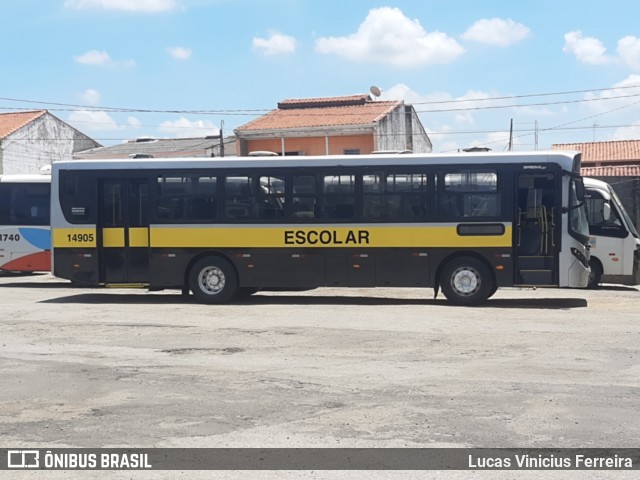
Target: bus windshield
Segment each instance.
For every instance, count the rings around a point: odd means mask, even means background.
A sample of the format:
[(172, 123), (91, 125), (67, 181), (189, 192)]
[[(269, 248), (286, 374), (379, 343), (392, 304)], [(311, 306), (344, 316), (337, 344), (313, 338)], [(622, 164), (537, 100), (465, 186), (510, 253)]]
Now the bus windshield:
[(620, 214), (623, 218), (626, 225), (631, 234), (636, 238), (639, 238), (639, 235), (631, 219), (625, 209), (622, 203), (613, 189), (609, 188), (610, 193), (616, 208)]
[(585, 237), (589, 237), (589, 226), (584, 195), (585, 189), (581, 178), (572, 178), (571, 180), (569, 193), (570, 197), (570, 207), (569, 211), (570, 227), (572, 232)]

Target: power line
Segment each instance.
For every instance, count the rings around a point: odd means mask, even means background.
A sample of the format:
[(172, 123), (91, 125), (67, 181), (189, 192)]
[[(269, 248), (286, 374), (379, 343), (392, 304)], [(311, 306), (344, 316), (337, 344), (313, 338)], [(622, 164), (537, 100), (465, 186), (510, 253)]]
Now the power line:
[[(568, 122), (552, 127), (538, 129), (538, 133), (539, 132), (557, 131), (556, 130), (567, 126), (594, 118), (627, 108), (635, 105), (640, 104), (640, 101), (625, 105), (603, 112), (586, 117), (576, 120)], [(492, 145), (498, 143), (502, 143), (506, 140), (503, 139), (485, 143), (478, 146), (483, 146)], [(533, 132), (514, 137), (516, 138), (520, 138), (533, 135), (537, 132)]]
[[(500, 129), (468, 130), (453, 130), (439, 131), (431, 130), (427, 132), (429, 136), (440, 135), (448, 136), (451, 135), (472, 135), (498, 133), (503, 133), (507, 131), (504, 127)], [(73, 138), (57, 137), (44, 137), (30, 138), (26, 137), (18, 139), (11, 139), (15, 142), (30, 142), (55, 141), (68, 141)], [(573, 131), (592, 131), (594, 128), (593, 124), (586, 126), (562, 127), (548, 127), (548, 129), (553, 129), (554, 132)], [(605, 130), (625, 128), (640, 128), (640, 124), (626, 124), (622, 125), (599, 125), (595, 126), (596, 130)], [(101, 141), (132, 141), (131, 137), (91, 137), (92, 140)], [(407, 135), (406, 133), (391, 133), (376, 133), (380, 137), (394, 137), (398, 136), (403, 137)], [(515, 128), (513, 133), (524, 132), (532, 133), (536, 130), (533, 128)], [(166, 140), (181, 139), (184, 137), (158, 137), (158, 139)], [(303, 132), (289, 128), (286, 133), (298, 133)], [(418, 136), (418, 133), (410, 133), (410, 135)], [(538, 131), (543, 131), (548, 130), (539, 128)], [(204, 128), (199, 128), (202, 130), (211, 130)], [(574, 121), (577, 122), (582, 121), (586, 119)], [(190, 137), (194, 139), (200, 137)]]
[(546, 96), (567, 95), (571, 94), (584, 93), (597, 92), (635, 88), (640, 88), (640, 84), (634, 85), (615, 87), (581, 90), (554, 92), (527, 94), (507, 96), (502, 96), (471, 99), (462, 99), (424, 102), (412, 102), (413, 105), (423, 105), (432, 104), (472, 102), (485, 101), (489, 101), (509, 99), (526, 98)]
[[(90, 105), (75, 104), (4, 97), (0, 97), (2, 101), (57, 107), (48, 109), (54, 111), (75, 111), (79, 108), (90, 112), (123, 113), (162, 113), (200, 115), (255, 115), (267, 113), (275, 109), (205, 109), (199, 110), (177, 109), (153, 109), (118, 107), (101, 107)], [(420, 102), (412, 102), (411, 105), (427, 105), (454, 104), (474, 102), (482, 102), (502, 100), (587, 93), (640, 88), (639, 84), (626, 86), (568, 91), (538, 93), (506, 96), (501, 96), (478, 98)], [(640, 94), (622, 95), (596, 98), (522, 104), (497, 105), (446, 109), (422, 110), (417, 113), (453, 112), (463, 110), (473, 110), (538, 106), (611, 100), (621, 98), (628, 98), (640, 96)], [(288, 113), (292, 115), (308, 116), (313, 115), (308, 112), (298, 112), (294, 114)], [(336, 113), (335, 116), (352, 115), (358, 115), (362, 113)], [(0, 109), (9, 110), (19, 109), (19, 107), (0, 107)], [(314, 115), (332, 115), (324, 113)]]

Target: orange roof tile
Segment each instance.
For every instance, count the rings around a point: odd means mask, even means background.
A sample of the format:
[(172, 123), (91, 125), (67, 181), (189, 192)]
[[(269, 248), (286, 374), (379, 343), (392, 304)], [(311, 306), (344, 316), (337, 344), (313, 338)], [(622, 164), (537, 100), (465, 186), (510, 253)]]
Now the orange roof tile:
[(328, 106), (339, 106), (360, 105), (372, 100), (370, 96), (366, 94), (362, 95), (358, 95), (335, 97), (308, 98), (302, 99), (286, 99), (278, 103), (278, 109), (293, 108), (325, 107)]
[(10, 134), (21, 128), (30, 122), (45, 114), (47, 110), (38, 110), (36, 111), (30, 111), (10, 113), (0, 113), (0, 139), (7, 137)]
[(590, 143), (556, 144), (551, 145), (552, 150), (576, 150), (582, 152), (582, 164), (588, 163), (601, 162), (640, 163), (640, 140), (623, 140), (621, 141), (589, 142)]
[(623, 177), (640, 176), (640, 165), (621, 165), (617, 166), (581, 167), (581, 175), (589, 177)]
[(323, 127), (358, 125), (365, 125), (372, 124), (386, 115), (403, 103), (399, 101), (372, 101), (368, 95), (353, 95), (355, 96), (303, 99), (288, 99), (278, 103), (278, 108), (252, 121), (237, 128), (237, 132), (252, 132), (264, 130), (270, 130)]

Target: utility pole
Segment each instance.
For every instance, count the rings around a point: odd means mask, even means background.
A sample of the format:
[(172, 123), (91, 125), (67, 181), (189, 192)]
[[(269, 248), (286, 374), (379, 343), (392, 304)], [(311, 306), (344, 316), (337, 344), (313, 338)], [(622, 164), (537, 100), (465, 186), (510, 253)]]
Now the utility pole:
[(510, 133), (509, 138), (508, 151), (510, 151), (512, 150), (513, 140), (513, 119), (511, 119), (510, 124)]
[(223, 157), (224, 157), (224, 145), (223, 130), (224, 120), (221, 120), (220, 127), (220, 156)]

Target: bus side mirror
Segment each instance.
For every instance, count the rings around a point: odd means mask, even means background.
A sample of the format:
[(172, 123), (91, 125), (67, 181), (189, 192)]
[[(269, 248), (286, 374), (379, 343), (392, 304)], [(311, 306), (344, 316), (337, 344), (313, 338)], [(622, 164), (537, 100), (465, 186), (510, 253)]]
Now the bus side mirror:
[(609, 202), (605, 201), (603, 204), (603, 210), (602, 212), (604, 222), (608, 222), (610, 218), (611, 214), (611, 206)]

